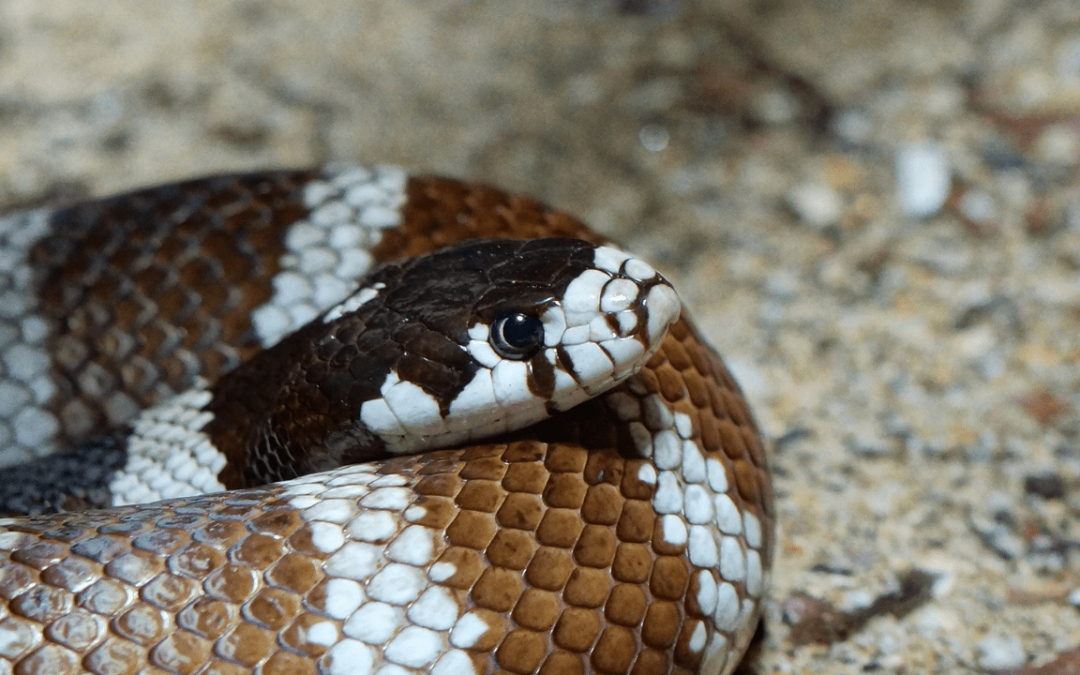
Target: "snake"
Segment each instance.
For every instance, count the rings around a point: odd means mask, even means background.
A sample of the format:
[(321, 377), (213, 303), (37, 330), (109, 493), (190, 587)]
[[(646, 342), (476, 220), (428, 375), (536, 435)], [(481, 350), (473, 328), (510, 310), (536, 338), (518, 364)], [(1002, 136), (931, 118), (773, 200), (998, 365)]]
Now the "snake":
[(773, 496), (763, 441), (740, 389), (716, 352), (703, 340), (667, 279), (569, 214), (480, 183), (409, 173), (395, 166), (340, 165), (213, 176), (0, 217), (0, 515), (0, 675), (131, 674), (387, 675), (731, 673), (759, 624), (775, 546)]

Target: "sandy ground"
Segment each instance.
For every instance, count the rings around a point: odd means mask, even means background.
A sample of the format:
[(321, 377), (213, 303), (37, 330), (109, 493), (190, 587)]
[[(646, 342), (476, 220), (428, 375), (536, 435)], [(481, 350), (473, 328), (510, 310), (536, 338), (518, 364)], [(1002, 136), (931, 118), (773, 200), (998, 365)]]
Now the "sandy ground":
[(791, 0), (697, 3), (675, 0), (489, 2), (381, 0), (176, 0), (168, 4), (91, 0), (0, 0), (0, 210), (109, 192), (206, 173), (351, 160), (398, 163), (411, 169), (479, 179), (532, 194), (574, 212), (648, 257), (673, 278), (703, 328), (739, 375), (772, 447), (781, 528), (764, 641), (746, 667), (757, 673), (965, 673), (1001, 670), (1048, 675), (1080, 667), (1080, 560), (1080, 182), (1080, 5), (1073, 0)]

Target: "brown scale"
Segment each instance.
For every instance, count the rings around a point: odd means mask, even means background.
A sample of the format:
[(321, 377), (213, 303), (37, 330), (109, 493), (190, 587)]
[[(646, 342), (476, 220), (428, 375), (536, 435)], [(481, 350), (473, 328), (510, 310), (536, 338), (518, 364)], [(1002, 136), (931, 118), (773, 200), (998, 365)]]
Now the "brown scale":
[[(427, 514), (422, 524), (441, 530), (447, 545), (439, 560), (454, 563), (457, 573), (443, 583), (495, 625), (471, 650), (483, 673), (692, 673), (699, 663), (687, 643), (701, 615), (693, 599), (697, 580), (684, 548), (666, 544), (650, 502), (655, 488), (636, 479), (640, 463), (628, 432), (596, 400), (517, 436), (513, 443), (388, 460), (381, 471), (411, 476)], [(0, 629), (13, 628), (15, 615), (35, 621), (42, 632), (18, 636), (36, 644), (16, 661), (19, 675), (77, 672), (237, 673), (312, 674), (326, 649), (301, 639), (309, 627), (327, 619), (328, 589), (311, 529), (269, 488), (171, 502), (166, 505), (32, 519), (13, 529), (34, 533), (38, 542), (0, 559)], [(65, 393), (91, 410), (96, 425), (106, 419), (98, 397), (120, 390), (143, 404), (167, 389), (183, 388), (196, 373), (212, 377), (255, 350), (246, 314), (268, 298), (284, 228), (304, 215), (297, 192), (315, 172), (294, 172), (193, 182), (60, 213), (68, 233), (36, 248), (34, 261), (48, 268), (45, 303), (63, 329), (55, 344), (65, 358)], [(693, 420), (703, 449), (724, 462), (740, 508), (755, 513), (762, 523), (764, 570), (770, 567), (774, 518), (764, 450), (744, 400), (719, 358), (681, 320), (638, 379)], [(411, 178), (403, 226), (385, 237), (375, 253), (380, 262), (480, 236), (578, 236), (602, 242), (577, 219), (491, 188), (438, 178)], [(118, 232), (87, 232), (95, 217), (123, 226)], [(65, 287), (61, 278), (76, 278), (86, 289)], [(193, 357), (194, 347), (209, 347), (210, 356)]]

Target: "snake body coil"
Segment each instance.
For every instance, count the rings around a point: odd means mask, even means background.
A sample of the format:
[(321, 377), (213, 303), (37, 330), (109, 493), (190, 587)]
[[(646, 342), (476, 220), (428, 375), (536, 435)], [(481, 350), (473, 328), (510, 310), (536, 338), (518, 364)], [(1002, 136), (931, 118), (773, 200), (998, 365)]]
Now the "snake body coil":
[(700, 340), (670, 288), (650, 267), (610, 247), (573, 217), (487, 187), (382, 168), (337, 167), (202, 179), (0, 220), (0, 246), (8, 261), (0, 275), (0, 465), (50, 455), (0, 471), (0, 511), (27, 515), (0, 520), (0, 674), (127, 673), (225, 674), (729, 673), (756, 626), (772, 553), (772, 499), (762, 445), (745, 402), (719, 358)]

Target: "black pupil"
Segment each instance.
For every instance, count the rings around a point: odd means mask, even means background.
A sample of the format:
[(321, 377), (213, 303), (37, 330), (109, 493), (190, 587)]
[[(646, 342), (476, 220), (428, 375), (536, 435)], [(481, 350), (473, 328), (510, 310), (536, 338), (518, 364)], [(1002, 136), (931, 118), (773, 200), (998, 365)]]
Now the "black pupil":
[(509, 345), (520, 348), (532, 346), (535, 341), (540, 324), (539, 319), (521, 314), (516, 314), (506, 319), (503, 325), (503, 337)]
[(503, 316), (497, 321), (493, 345), (502, 356), (509, 358), (520, 358), (530, 355), (539, 347), (543, 339), (543, 326), (539, 318), (519, 313)]

